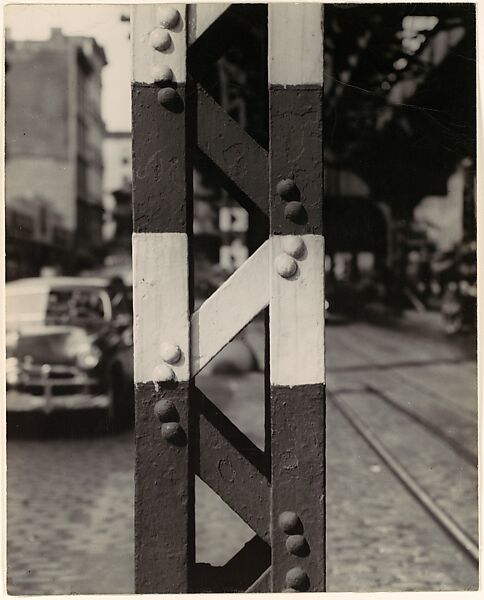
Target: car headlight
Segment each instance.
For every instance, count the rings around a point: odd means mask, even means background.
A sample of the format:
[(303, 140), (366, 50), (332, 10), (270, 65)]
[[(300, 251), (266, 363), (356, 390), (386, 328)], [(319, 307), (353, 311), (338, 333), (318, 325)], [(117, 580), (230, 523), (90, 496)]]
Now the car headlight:
[(5, 343), (6, 347), (10, 349), (14, 349), (17, 345), (19, 337), (19, 335), (17, 331), (13, 330), (7, 330), (6, 332), (5, 339)]
[(101, 359), (102, 354), (100, 350), (95, 346), (90, 346), (80, 350), (77, 355), (77, 362), (79, 367), (83, 369), (91, 369), (97, 366)]
[(14, 385), (18, 383), (19, 377), (19, 372), (18, 361), (16, 357), (10, 357), (6, 359), (6, 383), (9, 385)]

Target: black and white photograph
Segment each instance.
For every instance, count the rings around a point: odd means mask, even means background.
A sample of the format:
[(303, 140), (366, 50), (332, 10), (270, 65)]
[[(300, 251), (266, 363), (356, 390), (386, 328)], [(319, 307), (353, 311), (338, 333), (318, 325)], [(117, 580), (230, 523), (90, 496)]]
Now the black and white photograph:
[(6, 591), (10, 596), (129, 594), (475, 592), (479, 589), (477, 251), (477, 28), (475, 3), (171, 3), (9, 4), (4, 6), (4, 248)]

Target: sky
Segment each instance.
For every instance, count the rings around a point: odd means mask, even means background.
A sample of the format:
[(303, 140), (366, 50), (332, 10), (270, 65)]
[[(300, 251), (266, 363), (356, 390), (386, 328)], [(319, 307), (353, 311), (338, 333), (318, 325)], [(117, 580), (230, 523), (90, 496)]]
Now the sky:
[(104, 48), (108, 64), (103, 70), (102, 77), (103, 85), (102, 114), (108, 131), (129, 131), (131, 127), (130, 102), (131, 64), (129, 33), (129, 24), (120, 20), (122, 14), (129, 14), (129, 5), (89, 5), (10, 5), (5, 8), (5, 26), (9, 28), (11, 40), (36, 40), (49, 39), (51, 27), (60, 27), (65, 34), (94, 37), (99, 45)]

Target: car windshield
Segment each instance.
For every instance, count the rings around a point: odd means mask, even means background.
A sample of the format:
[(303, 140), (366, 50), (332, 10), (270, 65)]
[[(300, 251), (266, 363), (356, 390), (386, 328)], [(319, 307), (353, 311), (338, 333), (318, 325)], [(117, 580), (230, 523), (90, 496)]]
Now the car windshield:
[(73, 322), (102, 320), (108, 318), (109, 306), (109, 297), (104, 290), (93, 288), (76, 288), (70, 289), (62, 288), (41, 292), (30, 290), (25, 290), (6, 293), (6, 318), (8, 323), (23, 323), (28, 322), (37, 323), (41, 322), (69, 324)]

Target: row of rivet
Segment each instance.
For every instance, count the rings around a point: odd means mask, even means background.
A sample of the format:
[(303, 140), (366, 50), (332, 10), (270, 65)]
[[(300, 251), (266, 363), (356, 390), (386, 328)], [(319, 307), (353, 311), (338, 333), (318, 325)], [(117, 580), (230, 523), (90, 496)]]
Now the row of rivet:
[(164, 342), (160, 346), (160, 355), (164, 362), (156, 366), (153, 371), (153, 376), (152, 378), (154, 382), (163, 382), (170, 381), (175, 379), (175, 374), (173, 370), (169, 365), (173, 365), (179, 362), (182, 356), (181, 349), (176, 344)]
[(277, 184), (276, 189), (277, 194), (287, 203), (284, 209), (285, 218), (290, 220), (298, 224), (304, 224), (307, 220), (306, 212), (302, 203), (300, 200), (300, 192), (294, 180), (295, 179), (288, 178), (280, 180)]
[(171, 7), (161, 7), (158, 12), (159, 20), (159, 26), (152, 30), (149, 37), (150, 43), (154, 49), (160, 52), (164, 52), (170, 48), (172, 42), (170, 34), (165, 30), (169, 29), (172, 30), (178, 24), (180, 17), (180, 13), (175, 9)]
[[(151, 31), (149, 38), (151, 46), (160, 53), (168, 50), (172, 44), (172, 39), (167, 29), (173, 30), (180, 21), (180, 12), (172, 7), (161, 7), (158, 12), (159, 26)], [(184, 433), (179, 423), (179, 415), (173, 403), (165, 400), (160, 400), (155, 404), (154, 411), (156, 417), (162, 422), (161, 433), (163, 438), (172, 443), (183, 441)], [(152, 377), (156, 387), (158, 382), (166, 382), (175, 380), (175, 374), (170, 365), (176, 364), (181, 358), (181, 350), (176, 344), (164, 342), (160, 346), (160, 355), (164, 362), (155, 367)], [(173, 73), (170, 67), (166, 65), (158, 65), (153, 68), (152, 74), (155, 81), (160, 84), (168, 84), (173, 81)], [(174, 107), (179, 100), (178, 94), (171, 88), (161, 88), (158, 93), (158, 101), (169, 108)]]
[(306, 249), (304, 242), (300, 236), (283, 236), (282, 246), (284, 252), (275, 258), (275, 266), (279, 275), (284, 278), (290, 278), (296, 274), (297, 270), (297, 262), (295, 259), (302, 258)]
[[(172, 46), (172, 40), (170, 35), (166, 29), (174, 29), (180, 21), (180, 15), (179, 11), (171, 7), (164, 7), (159, 10), (159, 26), (151, 32), (149, 37), (151, 46), (156, 50), (160, 52), (165, 52)], [(177, 92), (171, 87), (164, 87), (158, 91), (157, 99), (160, 104), (169, 110), (177, 112), (181, 109), (181, 100)], [(174, 77), (173, 72), (169, 66), (165, 65), (158, 65), (153, 67), (152, 74), (155, 82), (161, 85), (170, 85)]]
[(161, 434), (164, 439), (173, 444), (178, 445), (184, 445), (186, 442), (186, 436), (179, 422), (179, 414), (174, 404), (169, 400), (162, 399), (156, 402), (154, 408), (154, 414), (162, 424), (161, 429)]
[[(178, 411), (172, 402), (168, 400), (159, 400), (154, 407), (154, 412), (156, 416), (162, 424), (161, 429), (161, 434), (164, 439), (173, 444), (178, 445), (184, 445), (186, 441), (186, 437), (180, 424)], [(156, 388), (158, 382), (165, 382), (175, 380), (175, 374), (170, 365), (174, 365), (181, 360), (182, 354), (180, 347), (174, 343), (162, 342), (160, 346), (160, 355), (164, 362), (155, 367), (153, 373), (153, 379)]]
[[(307, 541), (302, 533), (303, 527), (299, 517), (294, 511), (285, 511), (279, 515), (278, 524), (280, 529), (288, 536), (286, 540), (286, 549), (291, 554), (300, 557), (306, 557), (310, 551)], [(291, 592), (308, 591), (310, 583), (309, 578), (305, 570), (300, 567), (293, 567), (287, 571), (285, 579), (286, 588), (282, 592)]]

